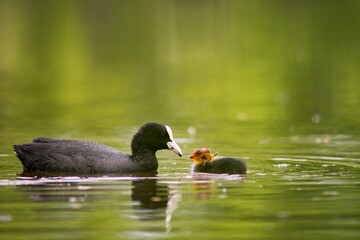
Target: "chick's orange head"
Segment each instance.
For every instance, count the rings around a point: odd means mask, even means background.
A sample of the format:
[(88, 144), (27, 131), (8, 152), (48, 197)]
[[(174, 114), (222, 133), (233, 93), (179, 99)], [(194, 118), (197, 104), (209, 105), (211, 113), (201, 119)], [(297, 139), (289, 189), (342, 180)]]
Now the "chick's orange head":
[(195, 164), (204, 164), (212, 160), (212, 156), (213, 157), (208, 148), (203, 147), (203, 148), (198, 149), (194, 151), (190, 156), (189, 154), (189, 158), (194, 160)]

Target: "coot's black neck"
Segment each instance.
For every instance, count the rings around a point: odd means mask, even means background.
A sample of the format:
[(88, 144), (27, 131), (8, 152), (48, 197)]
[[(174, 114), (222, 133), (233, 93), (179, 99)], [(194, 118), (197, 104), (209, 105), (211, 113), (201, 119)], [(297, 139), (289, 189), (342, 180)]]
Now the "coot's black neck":
[(156, 157), (155, 152), (145, 147), (142, 148), (140, 147), (133, 148), (132, 146), (132, 157), (135, 161), (139, 162), (146, 161), (157, 161)]
[(134, 154), (134, 152), (133, 151), (132, 158), (134, 161), (139, 163), (142, 167), (142, 169), (149, 171), (156, 171), (158, 168), (158, 164), (155, 153), (154, 152), (147, 149), (143, 149), (142, 151), (139, 151)]
[(145, 137), (139, 132), (134, 135), (131, 143), (132, 157), (134, 161), (144, 164), (148, 164), (152, 165), (156, 163), (157, 166), (157, 161), (155, 153), (156, 153), (156, 150), (152, 149), (148, 141), (148, 138)]
[(147, 148), (138, 146), (136, 148), (132, 147), (132, 159), (142, 165), (142, 169), (145, 169), (149, 171), (156, 171), (158, 167), (158, 164), (155, 152)]

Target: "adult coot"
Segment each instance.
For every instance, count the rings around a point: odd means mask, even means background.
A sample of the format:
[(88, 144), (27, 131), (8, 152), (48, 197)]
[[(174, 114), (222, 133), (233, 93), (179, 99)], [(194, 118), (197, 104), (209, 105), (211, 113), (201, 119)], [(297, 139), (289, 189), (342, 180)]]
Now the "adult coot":
[(36, 138), (30, 143), (12, 146), (16, 155), (22, 163), (25, 172), (34, 171), (42, 171), (58, 173), (127, 173), (157, 171), (158, 165), (157, 159), (155, 154), (157, 150), (166, 149), (170, 149), (178, 155), (182, 157), (182, 152), (180, 148), (174, 140), (171, 127), (156, 123), (145, 123), (134, 135), (131, 144), (132, 154), (130, 155), (108, 146), (94, 142), (73, 140), (63, 140), (48, 138)]
[(195, 164), (193, 170), (195, 172), (215, 173), (219, 174), (223, 173), (232, 174), (246, 174), (247, 169), (245, 163), (241, 160), (237, 158), (231, 157), (217, 157), (215, 152), (215, 154), (210, 153), (208, 148), (203, 147), (194, 151), (188, 158), (193, 159)]

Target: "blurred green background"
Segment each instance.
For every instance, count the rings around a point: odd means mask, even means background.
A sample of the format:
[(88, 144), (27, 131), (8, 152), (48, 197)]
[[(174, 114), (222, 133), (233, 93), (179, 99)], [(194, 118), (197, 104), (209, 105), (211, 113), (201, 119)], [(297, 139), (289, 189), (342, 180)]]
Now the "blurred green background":
[(333, 131), (335, 127), (345, 132), (358, 131), (359, 120), (360, 70), (360, 27), (360, 1), (249, 1), (53, 1), (14, 1), (0, 0), (0, 105), (0, 125), (6, 131), (25, 131), (51, 123), (51, 128), (81, 128), (91, 130), (96, 126), (138, 125), (151, 120), (185, 125), (218, 124), (230, 121), (259, 123), (263, 129), (277, 127), (287, 129), (292, 126), (299, 129), (322, 125), (321, 131)]

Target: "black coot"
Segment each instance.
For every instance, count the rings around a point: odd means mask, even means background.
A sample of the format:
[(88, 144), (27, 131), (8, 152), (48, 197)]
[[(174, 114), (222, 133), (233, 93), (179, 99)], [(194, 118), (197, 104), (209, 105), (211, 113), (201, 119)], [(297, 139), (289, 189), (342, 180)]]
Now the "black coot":
[(131, 144), (132, 155), (120, 151), (111, 147), (101, 144), (93, 142), (73, 140), (63, 140), (47, 138), (36, 138), (30, 143), (13, 146), (16, 155), (22, 163), (25, 172), (38, 171), (42, 171), (56, 173), (127, 173), (157, 171), (158, 165), (157, 159), (155, 154), (157, 150), (166, 149), (170, 149), (178, 155), (182, 156), (181, 149), (174, 140), (171, 128), (162, 124), (154, 123), (147, 123), (141, 127), (133, 137)]
[(237, 158), (231, 157), (218, 157), (214, 154), (210, 153), (209, 148), (201, 148), (194, 151), (188, 158), (193, 159), (195, 164), (193, 170), (194, 172), (198, 172), (213, 173), (220, 174), (224, 173), (231, 174), (246, 174), (247, 169), (245, 162)]

